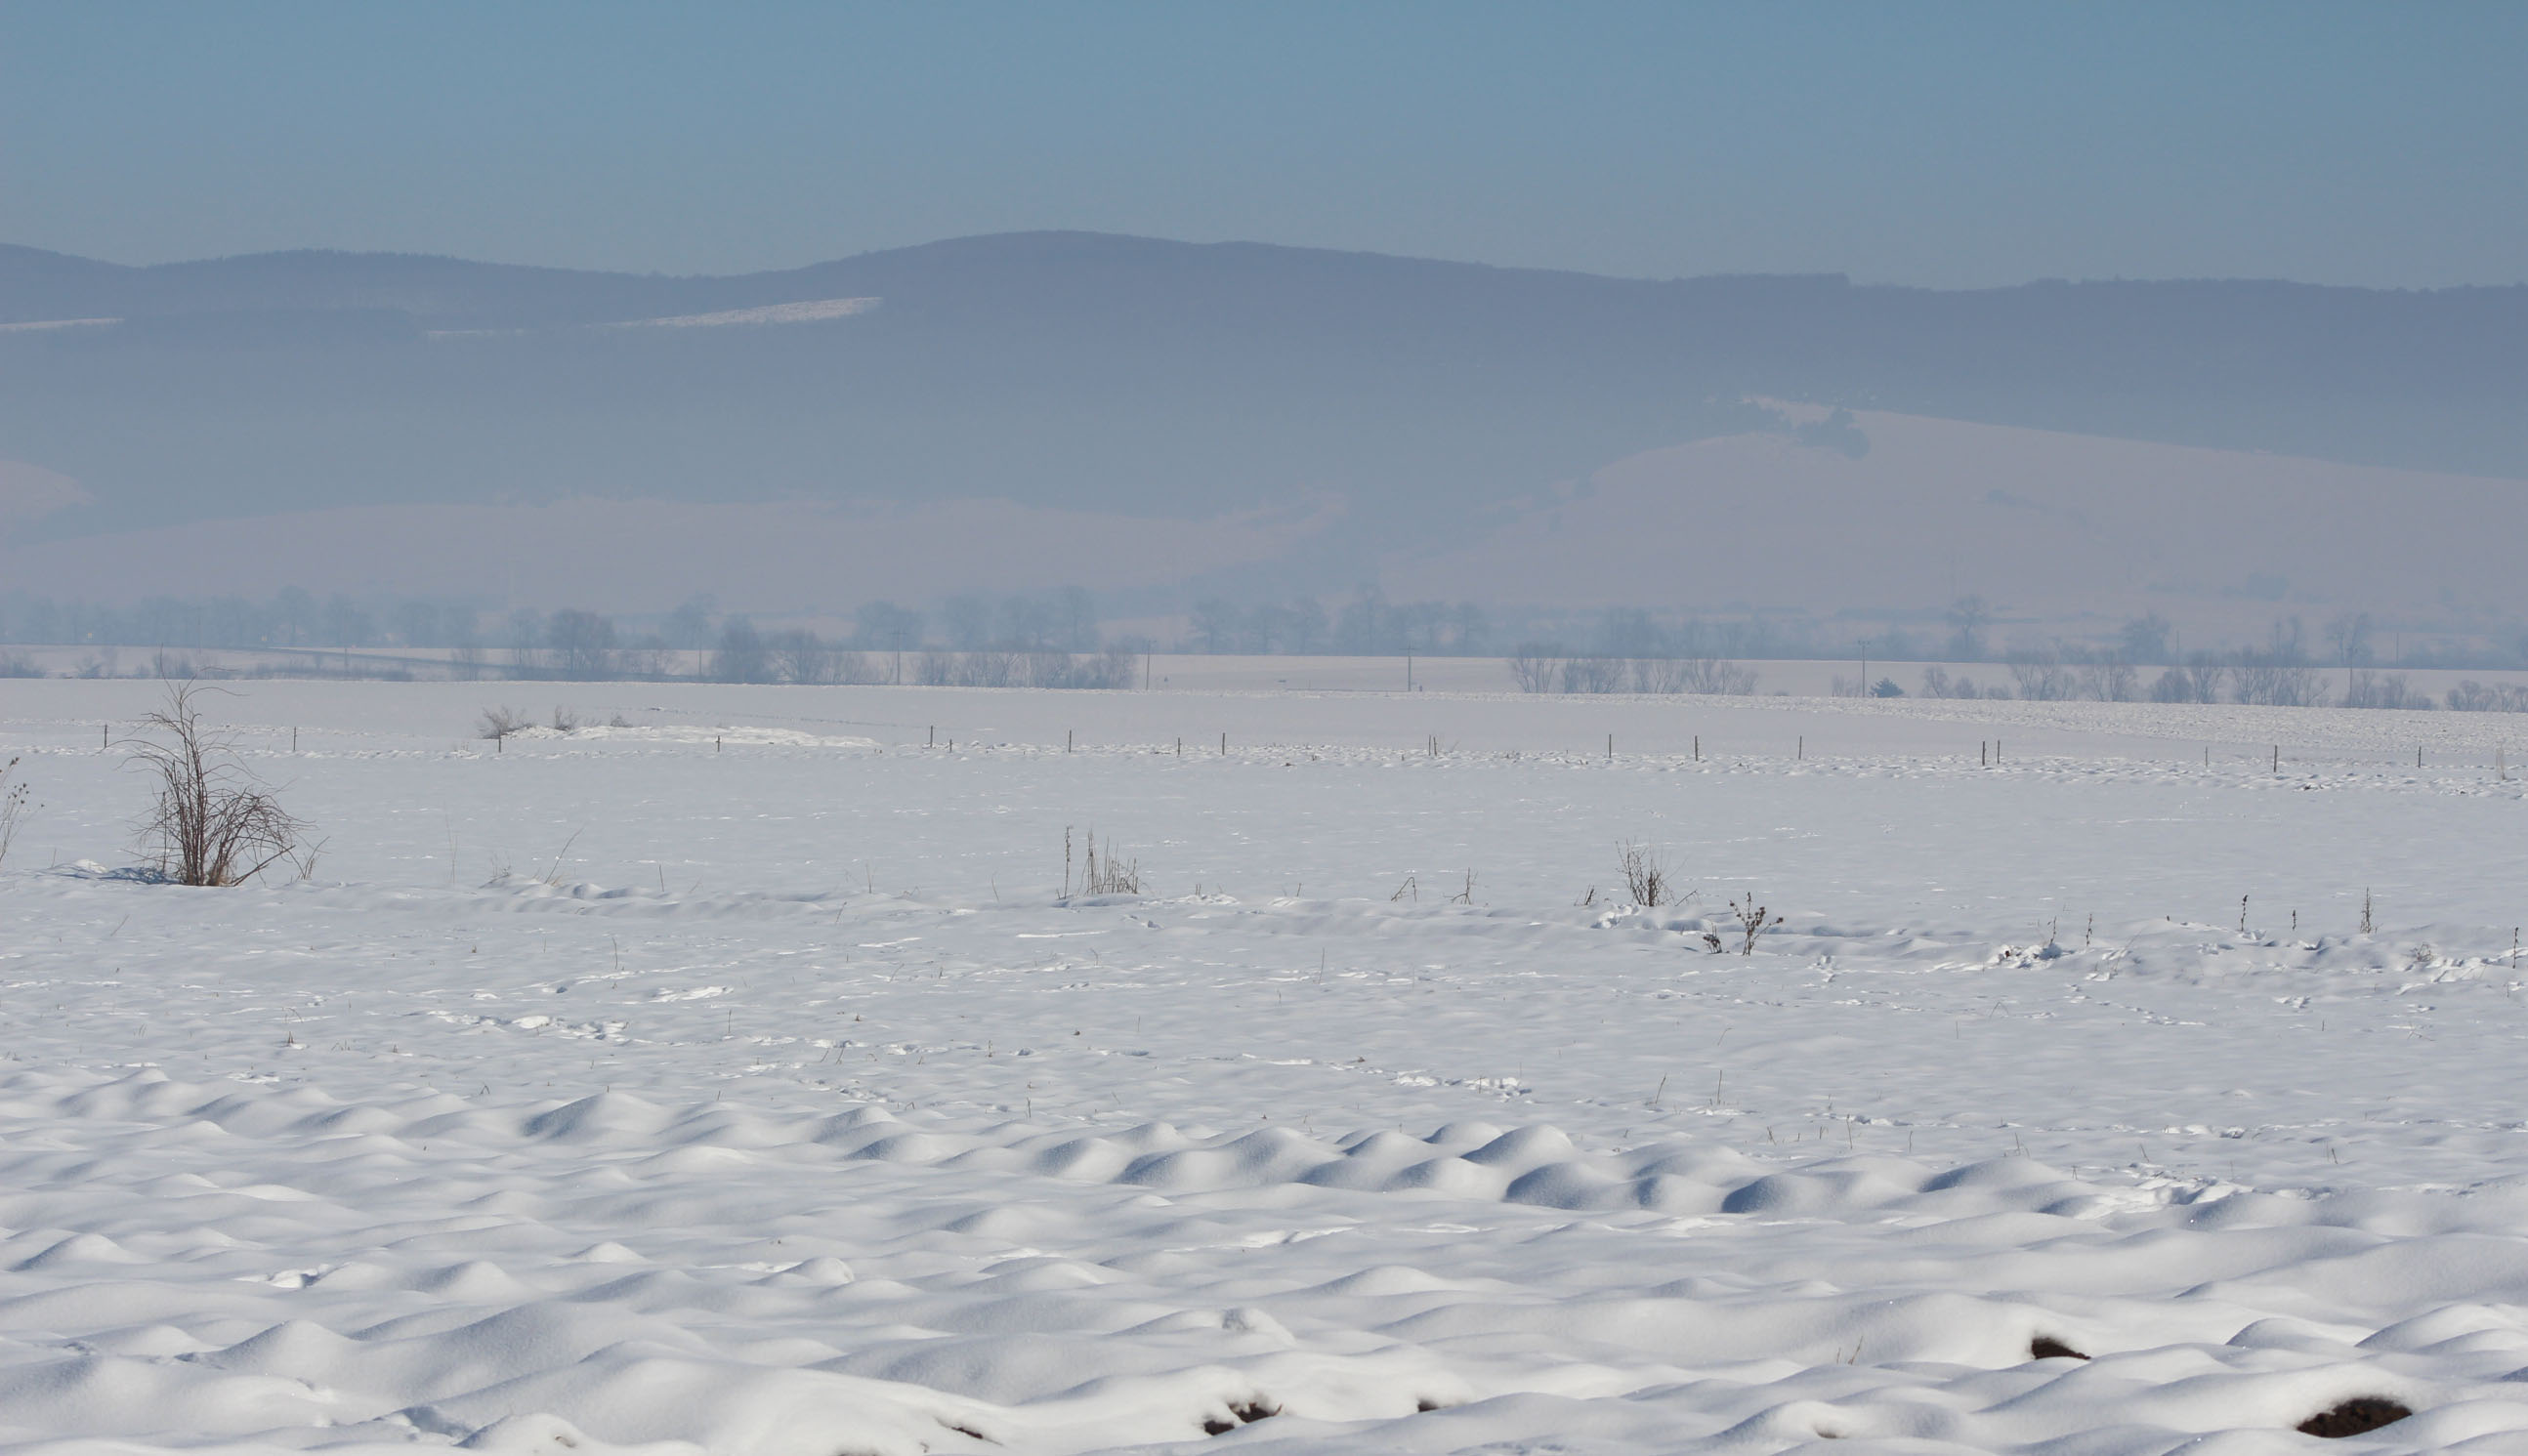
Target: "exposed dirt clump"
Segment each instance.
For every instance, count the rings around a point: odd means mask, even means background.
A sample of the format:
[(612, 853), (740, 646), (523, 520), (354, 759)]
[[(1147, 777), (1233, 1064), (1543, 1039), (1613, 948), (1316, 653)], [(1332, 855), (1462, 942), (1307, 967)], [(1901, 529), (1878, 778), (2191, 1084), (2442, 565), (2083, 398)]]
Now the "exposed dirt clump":
[(2378, 1397), (2356, 1397), (2343, 1402), (2302, 1422), (2296, 1429), (2302, 1433), (2327, 1438), (2344, 1437), (2364, 1433), (2404, 1419), (2414, 1414), (2409, 1408), (2396, 1401)]

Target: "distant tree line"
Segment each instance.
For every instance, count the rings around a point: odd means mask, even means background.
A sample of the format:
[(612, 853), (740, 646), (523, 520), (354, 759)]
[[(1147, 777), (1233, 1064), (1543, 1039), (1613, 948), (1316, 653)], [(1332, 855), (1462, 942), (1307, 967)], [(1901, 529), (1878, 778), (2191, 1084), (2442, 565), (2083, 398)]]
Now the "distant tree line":
[(1555, 647), (1527, 643), (1514, 650), (1504, 661), (1520, 691), (1533, 694), (1705, 694), (1746, 696), (1755, 693), (1760, 678), (1756, 670), (1723, 658), (1656, 656), (1567, 655)]
[[(183, 652), (226, 649), (337, 650), (410, 649), (461, 677), (583, 680), (682, 678), (744, 683), (836, 683), (923, 682), (966, 685), (1124, 686), (1143, 644), (1104, 645), (1089, 594), (1077, 589), (1030, 597), (954, 598), (941, 617), (958, 650), (941, 650), (927, 641), (923, 613), (884, 600), (860, 606), (849, 633), (831, 640), (804, 627), (759, 629), (746, 614), (718, 615), (705, 598), (685, 602), (641, 635), (624, 631), (613, 616), (583, 608), (488, 614), (468, 605), (410, 600), (365, 607), (340, 596), (323, 602), (292, 587), (260, 601), (237, 596), (193, 601), (160, 596), (125, 609), (26, 598), (0, 600), (0, 642), (97, 647), (81, 672), (111, 676), (117, 646), (156, 650), (143, 671), (156, 676), (190, 676), (197, 668)], [(361, 672), (409, 677), (411, 665), (384, 666), (371, 657), (362, 661)], [(31, 674), (24, 660), (0, 656), (0, 675)]]
[(1213, 654), (1481, 655), (1492, 651), (1493, 625), (1484, 609), (1470, 601), (1391, 601), (1375, 590), (1364, 590), (1330, 614), (1322, 601), (1309, 598), (1244, 608), (1223, 598), (1208, 598), (1194, 604), (1183, 646), (1187, 650)]
[[(1335, 604), (1309, 597), (1246, 606), (1220, 597), (1197, 601), (1167, 650), (1210, 653), (1498, 656), (1552, 665), (1554, 692), (1664, 691), (1671, 676), (1702, 692), (1719, 664), (1773, 659), (1936, 662), (1916, 685), (1866, 671), (1836, 691), (1913, 696), (2414, 706), (2423, 697), (2381, 663), (2382, 631), (2366, 613), (2338, 614), (2312, 633), (2295, 617), (2275, 623), (2263, 642), (2241, 649), (2181, 650), (2176, 626), (2155, 613), (2130, 619), (2096, 641), (1995, 639), (2003, 624), (1981, 597), (1962, 597), (1915, 627), (1888, 624), (1864, 632), (1855, 623), (1768, 611), (1717, 618), (1622, 606), (1578, 613), (1522, 609), (1502, 616), (1471, 601), (1395, 601), (1369, 587)], [(170, 653), (226, 649), (371, 651), (363, 670), (394, 675), (399, 666), (373, 659), (406, 648), (461, 675), (563, 678), (701, 676), (754, 682), (1054, 680), (1088, 668), (1053, 669), (1044, 653), (1083, 658), (1162, 649), (1146, 637), (1111, 638), (1088, 590), (1070, 587), (1032, 594), (956, 596), (926, 612), (883, 599), (861, 604), (841, 633), (755, 625), (697, 598), (660, 616), (620, 618), (583, 607), (491, 612), (468, 602), (415, 598), (362, 600), (286, 588), (265, 598), (154, 597), (121, 606), (0, 592), (0, 644), (95, 647), (101, 672), (119, 646)], [(2528, 631), (2397, 641), (2396, 667), (2512, 667), (2528, 663)], [(956, 665), (919, 663), (922, 652), (970, 653)], [(33, 669), (0, 652), (0, 676)]]

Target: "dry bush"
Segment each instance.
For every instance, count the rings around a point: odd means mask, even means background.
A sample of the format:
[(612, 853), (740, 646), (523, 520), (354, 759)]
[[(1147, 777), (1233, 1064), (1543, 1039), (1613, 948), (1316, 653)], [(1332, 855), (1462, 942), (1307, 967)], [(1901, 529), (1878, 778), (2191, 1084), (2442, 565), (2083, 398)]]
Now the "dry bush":
[(131, 739), (127, 765), (140, 768), (155, 781), (156, 801), (141, 822), (142, 836), (163, 878), (190, 886), (235, 886), (287, 859), (303, 870), (312, 867), (313, 851), (303, 849), (307, 825), (282, 808), (274, 795), (237, 762), (231, 736), (203, 728), (195, 700), (201, 690), (188, 683), (171, 687), (164, 706), (142, 717), (143, 730), (166, 739)]
[(1138, 895), (1142, 891), (1136, 860), (1126, 861), (1115, 857), (1110, 841), (1102, 858), (1098, 851), (1098, 845), (1092, 833), (1088, 844), (1082, 885), (1083, 893), (1090, 895)]
[(532, 725), (531, 716), (521, 710), (504, 706), (493, 706), (483, 710), (477, 726), (478, 736), (484, 740), (500, 741)]
[(1765, 907), (1757, 904), (1751, 890), (1742, 900), (1733, 900), (1730, 907), (1738, 918), (1743, 937), (1741, 955), (1751, 957), (1758, 940), (1762, 935), (1783, 923), (1783, 917), (1777, 913), (1769, 913)]
[(1632, 902), (1646, 909), (1657, 908), (1674, 899), (1673, 886), (1655, 849), (1628, 841), (1619, 846), (1619, 858), (1622, 875)]
[(21, 759), (13, 756), (4, 764), (0, 764), (0, 863), (4, 863), (18, 828), (31, 810), (28, 786), (16, 776)]
[[(1088, 896), (1141, 894), (1141, 883), (1136, 860), (1126, 861), (1116, 858), (1109, 840), (1101, 856), (1099, 842), (1092, 828), (1086, 836), (1085, 864), (1079, 894)], [(1073, 845), (1070, 830), (1065, 830), (1065, 855), (1066, 898), (1070, 895), (1069, 882), (1072, 868)]]

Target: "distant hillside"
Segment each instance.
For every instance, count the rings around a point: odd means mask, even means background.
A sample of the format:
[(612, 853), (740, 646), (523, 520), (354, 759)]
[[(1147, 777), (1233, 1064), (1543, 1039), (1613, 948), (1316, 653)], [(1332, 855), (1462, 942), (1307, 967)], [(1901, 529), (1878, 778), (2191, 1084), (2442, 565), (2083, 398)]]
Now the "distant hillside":
[[(1967, 292), (1855, 286), (1828, 276), (1646, 282), (1248, 244), (1197, 245), (1073, 233), (973, 237), (739, 279), (635, 277), (406, 256), (296, 252), (136, 269), (0, 247), (0, 456), (78, 483), (0, 516), (14, 543), (321, 508), (546, 504), (575, 498), (922, 505), (988, 498), (1097, 516), (1205, 520), (1340, 499), (1344, 521), (1271, 579), (1294, 589), (1346, 585), (1394, 552), (1475, 544), (1491, 522), (1480, 510), (1643, 452), (1765, 426), (1750, 395), (2086, 435), (2512, 479), (2528, 472), (2528, 287), (2389, 292), (2253, 282), (2050, 284)], [(956, 542), (918, 544), (946, 560)]]

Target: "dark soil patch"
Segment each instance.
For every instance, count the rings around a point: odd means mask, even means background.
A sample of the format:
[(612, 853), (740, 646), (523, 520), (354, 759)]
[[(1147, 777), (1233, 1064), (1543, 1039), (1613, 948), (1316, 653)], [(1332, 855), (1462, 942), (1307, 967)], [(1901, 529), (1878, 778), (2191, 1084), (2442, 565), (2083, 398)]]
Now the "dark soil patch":
[(1259, 1397), (1229, 1405), (1229, 1413), (1235, 1420), (1225, 1420), (1217, 1416), (1207, 1416), (1202, 1423), (1202, 1429), (1207, 1435), (1218, 1435), (1233, 1430), (1239, 1424), (1251, 1423), (1279, 1415), (1282, 1408)]
[(2411, 1416), (2414, 1412), (2400, 1403), (2380, 1397), (2358, 1397), (2341, 1403), (2304, 1421), (2296, 1428), (2301, 1433), (2328, 1438), (2344, 1437), (2368, 1432)]
[(2029, 1359), (2036, 1360), (2055, 1358), (2071, 1358), (2079, 1360), (2089, 1360), (2089, 1356), (2050, 1336), (2039, 1335), (2031, 1341)]

